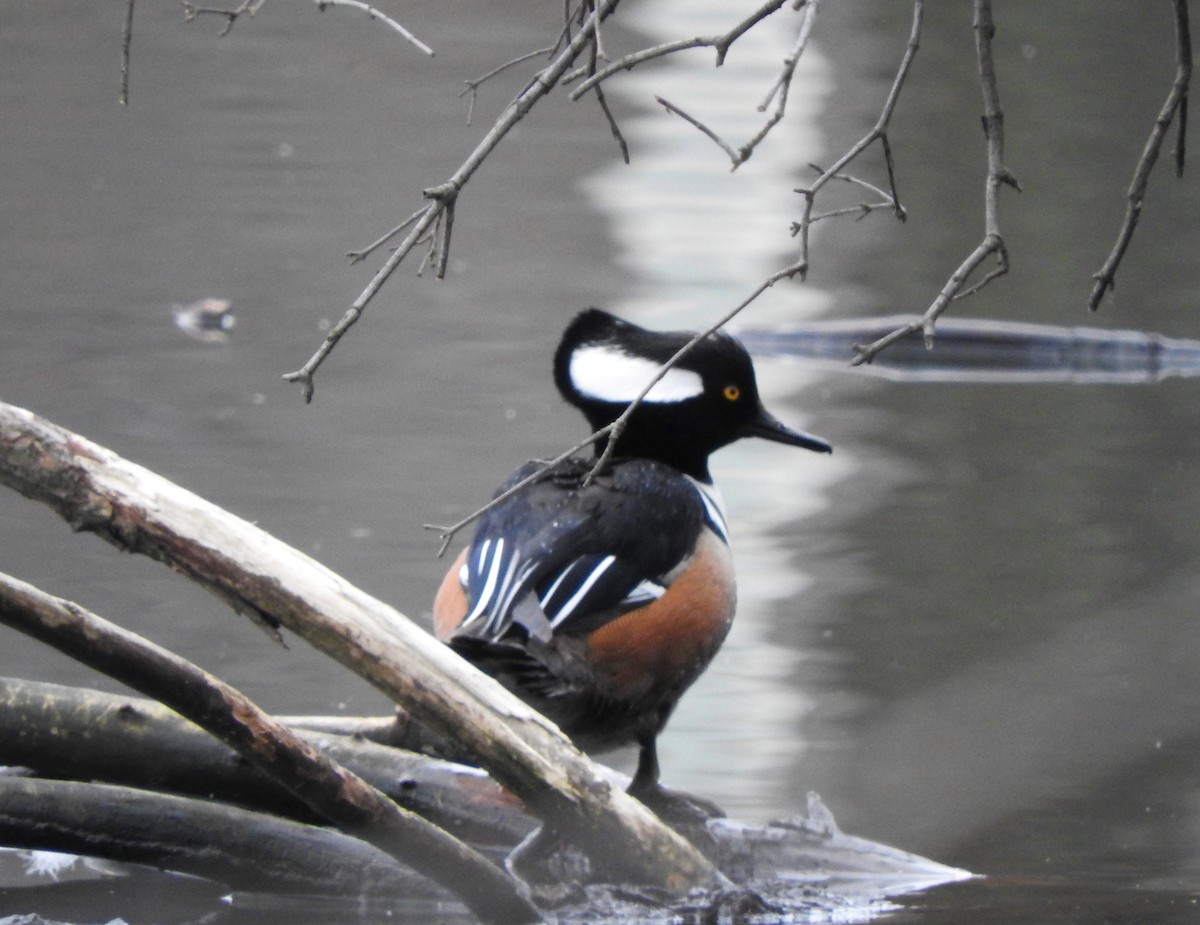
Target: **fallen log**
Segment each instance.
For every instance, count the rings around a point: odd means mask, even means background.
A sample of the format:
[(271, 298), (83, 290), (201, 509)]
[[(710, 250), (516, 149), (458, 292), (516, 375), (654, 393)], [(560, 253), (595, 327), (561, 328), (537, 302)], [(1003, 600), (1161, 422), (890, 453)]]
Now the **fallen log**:
[(651, 812), (616, 787), (558, 731), (490, 678), (472, 668), (399, 613), (267, 533), (103, 447), (20, 408), (0, 403), (0, 482), (52, 507), (77, 530), (93, 532), (119, 547), (163, 562), (214, 592), (234, 608), (269, 625), (286, 627), (374, 684), (438, 734), (462, 742), (495, 779), (518, 796), (530, 810), (580, 846), (603, 875), (615, 882), (645, 883), (678, 892), (722, 879), (700, 851), (662, 824)]
[(477, 852), (420, 816), (406, 811), (357, 776), (329, 759), (233, 688), (180, 657), (75, 605), (0, 573), (0, 622), (50, 645), (73, 658), (167, 704), (225, 743), (328, 821), (394, 857), (453, 892), (481, 921), (498, 925), (516, 925), (539, 920), (540, 914), (512, 879)]
[[(0, 764), (29, 768), (36, 776), (100, 782), (216, 800), (309, 823), (319, 819), (307, 806), (228, 747), (174, 711), (153, 700), (26, 680), (0, 678)], [(367, 781), (405, 809), (417, 813), (465, 841), (478, 846), (514, 846), (537, 825), (519, 801), (477, 769), (354, 737), (364, 729), (383, 732), (389, 721), (335, 717), (279, 717), (315, 748)], [(307, 725), (341, 730), (342, 734), (298, 728)]]

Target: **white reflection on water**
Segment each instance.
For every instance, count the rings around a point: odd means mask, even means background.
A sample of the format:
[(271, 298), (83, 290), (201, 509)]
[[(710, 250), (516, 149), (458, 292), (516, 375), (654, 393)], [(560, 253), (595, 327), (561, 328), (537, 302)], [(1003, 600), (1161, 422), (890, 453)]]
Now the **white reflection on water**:
[[(585, 183), (598, 211), (609, 218), (619, 261), (636, 280), (621, 303), (605, 307), (654, 328), (696, 328), (711, 322), (745, 298), (767, 276), (795, 258), (788, 230), (797, 213), (797, 170), (821, 155), (823, 139), (816, 123), (830, 90), (828, 66), (811, 44), (801, 59), (789, 97), (788, 114), (748, 162), (732, 173), (726, 155), (705, 136), (654, 104), (656, 94), (691, 113), (736, 146), (756, 134), (766, 118), (757, 108), (776, 78), (801, 22), (799, 15), (783, 12), (738, 40), (722, 68), (714, 68), (712, 49), (690, 51), (610, 82), (607, 93), (616, 100), (638, 106), (642, 114), (620, 120), (631, 150), (632, 165), (617, 162)], [(791, 764), (804, 744), (786, 734), (810, 706), (793, 682), (798, 670), (796, 653), (767, 643), (777, 601), (802, 594), (808, 582), (777, 541), (775, 533), (804, 529), (804, 517), (824, 504), (825, 489), (849, 470), (845, 453), (819, 457), (753, 441), (725, 449), (714, 459), (714, 474), (729, 510), (739, 579), (739, 609), (732, 634), (712, 668), (683, 701), (662, 742), (666, 783), (706, 794), (737, 816), (768, 816), (797, 807), (772, 805), (772, 770)], [(642, 5), (627, 11), (648, 45), (686, 34), (709, 35), (726, 31), (755, 4), (669, 2)], [(807, 285), (783, 284), (763, 296), (744, 314), (745, 324), (763, 325), (814, 318), (826, 311), (830, 296)], [(780, 403), (813, 383), (815, 376), (784, 364), (758, 363), (759, 381), (765, 402), (792, 425), (808, 429), (811, 423)]]

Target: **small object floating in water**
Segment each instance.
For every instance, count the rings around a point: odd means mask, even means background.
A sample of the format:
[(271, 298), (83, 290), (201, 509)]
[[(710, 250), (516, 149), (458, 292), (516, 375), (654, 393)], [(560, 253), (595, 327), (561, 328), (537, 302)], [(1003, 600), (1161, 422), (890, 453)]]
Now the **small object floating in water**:
[(190, 336), (198, 340), (213, 343), (226, 342), (229, 337), (229, 331), (234, 327), (236, 320), (231, 310), (231, 301), (223, 299), (207, 298), (185, 306), (175, 305), (172, 310), (176, 326)]

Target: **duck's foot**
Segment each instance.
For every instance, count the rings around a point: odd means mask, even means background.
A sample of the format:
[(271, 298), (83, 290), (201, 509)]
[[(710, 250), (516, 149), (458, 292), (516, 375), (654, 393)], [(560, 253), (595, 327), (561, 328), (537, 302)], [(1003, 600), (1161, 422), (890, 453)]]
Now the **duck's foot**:
[(716, 804), (704, 798), (682, 791), (669, 789), (656, 782), (651, 784), (640, 783), (636, 781), (628, 790), (629, 794), (637, 799), (669, 825), (677, 829), (704, 830), (709, 819), (725, 817), (725, 812)]

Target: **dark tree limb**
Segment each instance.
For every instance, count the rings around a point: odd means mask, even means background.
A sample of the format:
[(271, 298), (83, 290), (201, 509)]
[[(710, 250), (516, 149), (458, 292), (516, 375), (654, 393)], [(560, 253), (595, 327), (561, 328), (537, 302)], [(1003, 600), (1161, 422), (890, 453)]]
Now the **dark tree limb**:
[(1188, 0), (1174, 0), (1177, 54), (1177, 69), (1172, 85), (1146, 142), (1128, 191), (1126, 213), (1113, 248), (1099, 271), (1094, 275), (1095, 283), (1088, 301), (1089, 310), (1097, 311), (1106, 293), (1114, 287), (1116, 273), (1132, 239), (1140, 217), (1148, 183), (1168, 130), (1178, 114), (1178, 133), (1175, 151), (1176, 176), (1182, 176), (1186, 149), (1187, 104), (1192, 68), (1192, 53), (1190, 31)]
[[(210, 798), (312, 824), (321, 818), (277, 783), (203, 730), (156, 701), (34, 681), (0, 678), (0, 765), (28, 767), (38, 777), (78, 779)], [(400, 805), (472, 844), (513, 846), (536, 825), (517, 800), (476, 769), (356, 737), (363, 731), (381, 733), (389, 721), (331, 717), (278, 717), (321, 753), (353, 772)], [(341, 730), (341, 734), (304, 729), (303, 724)]]
[(639, 882), (680, 890), (720, 878), (713, 866), (644, 807), (619, 790), (555, 728), (494, 681), (480, 673), (394, 610), (265, 532), (102, 447), (23, 410), (0, 403), (0, 482), (57, 510), (75, 529), (93, 532), (119, 547), (166, 563), (210, 590), (239, 610), (290, 629), (379, 688), (435, 733), (461, 742), (485, 769), (529, 808), (588, 853), (600, 875), (616, 882)]
[(109, 785), (0, 776), (0, 843), (17, 848), (58, 851), (148, 865), (203, 877), (243, 890), (357, 895), (367, 891), (381, 897), (403, 896), (414, 889), (414, 875), (388, 855), (366, 843), (328, 828), (306, 825), (205, 800), (198, 800)]
[(402, 809), (356, 775), (340, 767), (233, 688), (180, 657), (69, 602), (52, 596), (0, 573), (0, 621), (171, 707), (221, 740), (327, 820), (389, 854), (453, 892), (484, 922), (513, 923), (538, 921), (540, 915), (518, 891), (514, 881), (476, 852), (419, 816)]

